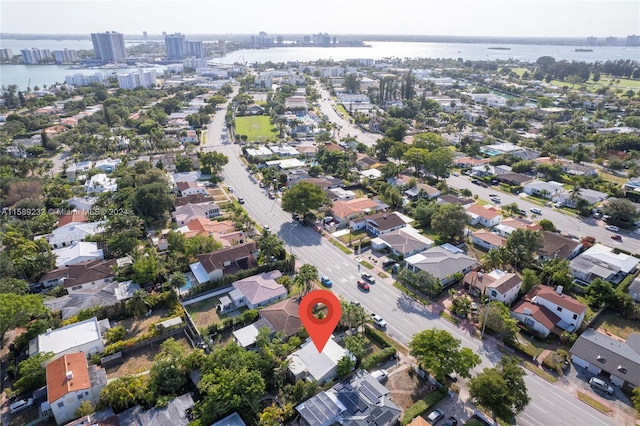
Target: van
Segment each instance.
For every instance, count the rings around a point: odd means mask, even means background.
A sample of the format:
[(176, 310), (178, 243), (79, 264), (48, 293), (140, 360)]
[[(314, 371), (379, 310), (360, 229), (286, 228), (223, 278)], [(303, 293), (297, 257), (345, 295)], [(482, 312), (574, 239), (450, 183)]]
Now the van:
[(605, 392), (610, 395), (614, 394), (614, 389), (606, 382), (603, 380), (596, 377), (592, 377), (589, 381), (589, 383), (594, 390), (598, 390), (604, 392)]
[(24, 400), (24, 399), (18, 401), (10, 405), (10, 413), (13, 414), (20, 412), (26, 409), (27, 409), (33, 405), (33, 398), (29, 398), (28, 400)]
[(373, 378), (382, 383), (388, 379), (388, 373), (385, 369), (381, 369), (372, 372), (371, 375)]

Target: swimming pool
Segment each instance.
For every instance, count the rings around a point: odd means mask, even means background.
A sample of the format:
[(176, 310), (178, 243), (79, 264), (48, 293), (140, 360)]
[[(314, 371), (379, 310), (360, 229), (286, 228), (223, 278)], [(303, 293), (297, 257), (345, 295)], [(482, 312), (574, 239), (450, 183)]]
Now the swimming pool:
[(184, 293), (190, 290), (193, 286), (194, 285), (189, 275), (185, 274), (186, 284), (183, 286), (179, 288), (179, 292), (182, 293)]
[(496, 156), (500, 154), (501, 154), (501, 152), (497, 150), (491, 149), (482, 149), (480, 150), (490, 156)]

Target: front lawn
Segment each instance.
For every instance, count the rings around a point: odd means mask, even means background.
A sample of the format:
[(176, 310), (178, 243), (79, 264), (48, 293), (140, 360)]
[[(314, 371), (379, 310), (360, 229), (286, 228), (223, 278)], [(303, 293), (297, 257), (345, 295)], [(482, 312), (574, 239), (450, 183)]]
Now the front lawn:
[(266, 116), (248, 116), (244, 117), (236, 117), (236, 129), (235, 131), (238, 136), (246, 134), (248, 142), (263, 142), (276, 140), (278, 131), (270, 122), (270, 117)]

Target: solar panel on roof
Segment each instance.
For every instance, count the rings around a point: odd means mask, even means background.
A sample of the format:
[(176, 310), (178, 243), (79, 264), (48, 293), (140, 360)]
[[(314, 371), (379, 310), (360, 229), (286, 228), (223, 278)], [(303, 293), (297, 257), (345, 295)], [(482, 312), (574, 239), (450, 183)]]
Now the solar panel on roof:
[(390, 411), (386, 411), (380, 416), (375, 419), (375, 423), (378, 425), (383, 425), (387, 424), (393, 419), (394, 415), (395, 414)]
[(383, 412), (381, 408), (379, 407), (375, 407), (371, 412), (371, 416), (375, 417), (379, 417)]
[(359, 396), (357, 398), (358, 402), (357, 404), (358, 408), (360, 411), (364, 411), (368, 408), (368, 404)]
[(339, 400), (345, 407), (349, 412), (353, 412), (354, 410), (357, 406), (346, 392), (342, 392), (337, 395)]
[(378, 399), (383, 396), (383, 393), (375, 386), (372, 383), (368, 382), (363, 382), (361, 386), (364, 387), (372, 392), (372, 394), (376, 395), (377, 400)]
[(362, 386), (360, 390), (362, 394), (366, 396), (371, 402), (376, 403), (379, 401), (379, 397), (377, 397), (375, 393), (369, 388), (368, 387)]

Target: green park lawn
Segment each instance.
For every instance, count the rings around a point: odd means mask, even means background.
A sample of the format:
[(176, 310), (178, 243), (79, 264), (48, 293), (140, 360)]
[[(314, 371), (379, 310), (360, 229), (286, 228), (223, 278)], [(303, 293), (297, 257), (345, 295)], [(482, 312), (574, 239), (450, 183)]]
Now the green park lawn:
[(236, 117), (236, 129), (235, 131), (238, 136), (246, 134), (248, 142), (263, 142), (276, 139), (277, 135), (277, 130), (270, 122), (270, 118), (267, 116), (249, 116), (245, 117)]

